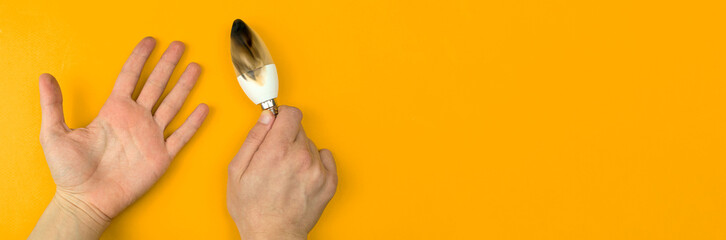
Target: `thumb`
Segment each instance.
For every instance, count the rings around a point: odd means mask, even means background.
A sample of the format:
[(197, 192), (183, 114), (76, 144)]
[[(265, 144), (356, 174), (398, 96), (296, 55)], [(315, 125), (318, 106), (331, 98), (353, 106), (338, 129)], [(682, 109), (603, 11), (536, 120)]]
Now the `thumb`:
[(262, 143), (271, 127), (274, 120), (274, 116), (271, 111), (265, 110), (261, 114), (257, 122), (250, 131), (247, 136), (239, 151), (229, 165), (229, 171), (230, 177), (234, 175), (237, 179), (243, 174), (250, 162), (252, 157)]
[(41, 128), (41, 135), (69, 130), (65, 123), (62, 105), (62, 96), (59, 84), (52, 75), (46, 73), (39, 76), (39, 82), (40, 102), (42, 115)]

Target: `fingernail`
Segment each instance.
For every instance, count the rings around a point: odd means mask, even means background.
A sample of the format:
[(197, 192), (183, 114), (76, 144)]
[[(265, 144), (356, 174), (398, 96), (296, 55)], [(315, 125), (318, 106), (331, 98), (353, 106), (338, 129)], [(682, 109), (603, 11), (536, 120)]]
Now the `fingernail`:
[(272, 119), (271, 112), (267, 111), (269, 110), (264, 110), (261, 114), (259, 120), (258, 118), (258, 122), (259, 122), (266, 125), (270, 123)]

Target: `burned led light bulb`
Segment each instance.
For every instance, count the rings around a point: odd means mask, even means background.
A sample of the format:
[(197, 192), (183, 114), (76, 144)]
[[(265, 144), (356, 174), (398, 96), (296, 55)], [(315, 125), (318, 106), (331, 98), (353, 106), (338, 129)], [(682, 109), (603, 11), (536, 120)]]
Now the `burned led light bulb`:
[(245, 93), (255, 104), (259, 104), (263, 110), (269, 110), (276, 115), (278, 111), (275, 101), (278, 94), (278, 79), (276, 67), (269, 52), (261, 38), (241, 20), (238, 19), (234, 21), (231, 32), (231, 51), (232, 61), (237, 75), (237, 79), (239, 84)]

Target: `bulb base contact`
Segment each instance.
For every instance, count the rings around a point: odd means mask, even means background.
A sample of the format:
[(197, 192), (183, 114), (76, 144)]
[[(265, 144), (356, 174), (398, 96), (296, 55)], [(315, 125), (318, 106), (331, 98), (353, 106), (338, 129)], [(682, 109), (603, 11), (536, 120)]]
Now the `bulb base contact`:
[(275, 116), (278, 114), (278, 106), (276, 103), (274, 97), (273, 99), (267, 100), (260, 103), (261, 108), (264, 110), (268, 110), (272, 112)]

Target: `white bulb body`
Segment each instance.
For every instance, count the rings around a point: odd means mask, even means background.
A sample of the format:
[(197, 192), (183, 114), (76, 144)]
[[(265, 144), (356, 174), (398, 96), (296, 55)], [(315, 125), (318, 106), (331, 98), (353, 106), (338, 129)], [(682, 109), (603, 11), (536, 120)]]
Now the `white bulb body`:
[(241, 75), (237, 76), (238, 83), (249, 98), (252, 101), (256, 104), (259, 104), (265, 101), (277, 98), (278, 94), (278, 77), (275, 64), (268, 64), (255, 71), (261, 71), (256, 75), (257, 81), (247, 80)]

